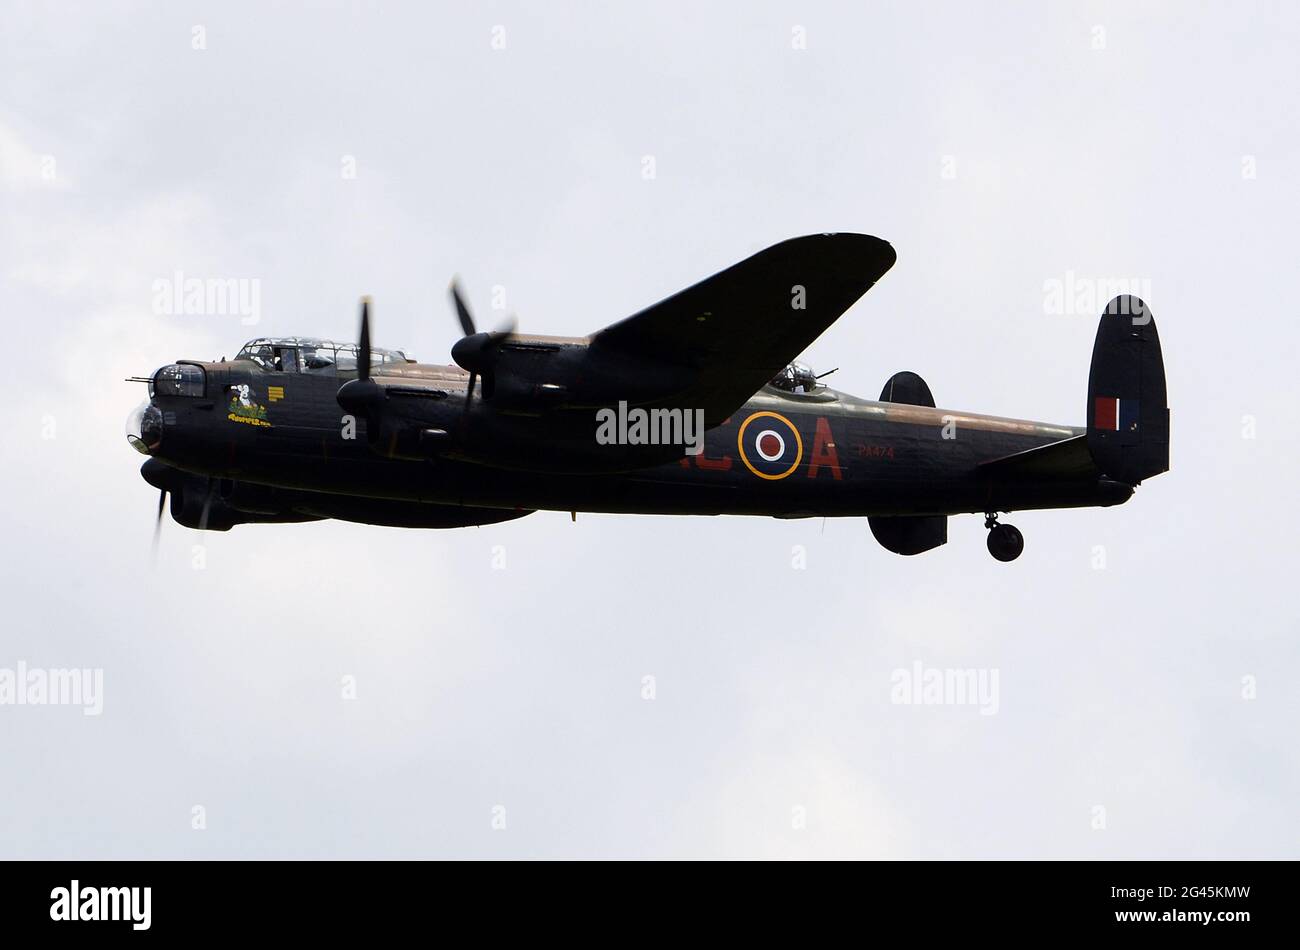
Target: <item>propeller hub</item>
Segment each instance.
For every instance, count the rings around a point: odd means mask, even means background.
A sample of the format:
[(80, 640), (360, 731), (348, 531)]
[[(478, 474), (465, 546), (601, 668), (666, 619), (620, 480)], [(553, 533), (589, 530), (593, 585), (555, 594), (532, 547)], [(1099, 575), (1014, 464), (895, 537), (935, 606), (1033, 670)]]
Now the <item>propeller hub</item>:
[(490, 355), (492, 343), (491, 334), (479, 332), (463, 337), (454, 344), (451, 350), (452, 361), (469, 372), (481, 374), (490, 368)]
[(339, 404), (345, 411), (353, 415), (366, 416), (383, 401), (382, 388), (371, 379), (356, 379), (345, 382), (340, 388), (336, 397)]
[(143, 463), (140, 470), (141, 475), (148, 484), (161, 491), (175, 491), (181, 480), (178, 474), (177, 470), (154, 458), (150, 458)]

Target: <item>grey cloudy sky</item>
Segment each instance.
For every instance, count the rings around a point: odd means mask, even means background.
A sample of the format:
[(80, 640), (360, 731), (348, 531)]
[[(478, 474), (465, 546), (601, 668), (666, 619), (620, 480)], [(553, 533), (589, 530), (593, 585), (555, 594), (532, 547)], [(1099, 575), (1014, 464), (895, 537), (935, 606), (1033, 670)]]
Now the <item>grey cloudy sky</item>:
[[(103, 715), (66, 707), (0, 706), (0, 857), (735, 856), (991, 857), (1298, 856), (1296, 550), (1295, 224), (1300, 207), (1294, 5), (945, 3), (70, 4), (0, 1), (0, 305), (10, 349), (0, 510), (5, 540), (0, 666), (103, 668)], [(539, 515), (515, 523), (448, 533), (338, 525), (250, 526), (203, 536), (167, 522), (156, 569), (149, 566), (154, 496), (121, 430), (142, 389), (120, 381), (176, 358), (230, 355), (255, 332), (353, 337), (357, 296), (374, 294), (378, 341), (442, 363), (457, 333), (444, 288), (457, 271), (483, 315), (498, 284), (527, 331), (586, 334), (786, 236), (833, 230), (867, 231), (894, 243), (898, 265), (805, 354), (842, 389), (872, 397), (897, 369), (921, 372), (941, 405), (1080, 425), (1096, 314), (1048, 313), (1044, 282), (1075, 277), (1146, 280), (1164, 345), (1173, 418), (1173, 468), (1119, 509), (1017, 514), (1027, 551), (1011, 566), (989, 558), (979, 517), (953, 518), (948, 546), (911, 560), (884, 552), (862, 522)], [(156, 315), (150, 286), (176, 273), (260, 280), (261, 320)], [(999, 709), (892, 704), (891, 671), (913, 665), (999, 671)]]

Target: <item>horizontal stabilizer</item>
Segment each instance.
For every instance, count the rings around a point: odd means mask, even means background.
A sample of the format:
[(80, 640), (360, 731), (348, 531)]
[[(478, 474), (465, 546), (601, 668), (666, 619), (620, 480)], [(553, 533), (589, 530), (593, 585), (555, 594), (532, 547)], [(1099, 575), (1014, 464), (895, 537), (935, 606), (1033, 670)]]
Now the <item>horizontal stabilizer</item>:
[(978, 467), (979, 473), (1004, 478), (1030, 478), (1095, 479), (1101, 475), (1089, 449), (1086, 434), (1067, 439), (981, 463)]

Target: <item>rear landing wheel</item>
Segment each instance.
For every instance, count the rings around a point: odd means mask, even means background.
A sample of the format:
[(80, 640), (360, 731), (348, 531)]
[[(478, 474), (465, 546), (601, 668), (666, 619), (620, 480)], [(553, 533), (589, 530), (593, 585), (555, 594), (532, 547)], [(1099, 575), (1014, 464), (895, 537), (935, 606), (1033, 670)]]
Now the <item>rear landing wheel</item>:
[(1014, 561), (1022, 553), (1024, 546), (1023, 536), (1019, 530), (1010, 524), (995, 523), (990, 529), (987, 541), (987, 546), (990, 553), (995, 559), (1004, 562)]

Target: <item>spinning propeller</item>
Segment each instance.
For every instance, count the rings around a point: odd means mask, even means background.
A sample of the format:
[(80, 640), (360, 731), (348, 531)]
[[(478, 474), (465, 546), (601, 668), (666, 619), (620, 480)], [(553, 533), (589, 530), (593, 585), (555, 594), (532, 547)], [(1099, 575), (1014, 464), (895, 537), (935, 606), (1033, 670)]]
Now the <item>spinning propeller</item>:
[(378, 432), (379, 424), (378, 415), (385, 397), (382, 388), (370, 378), (371, 352), (369, 321), (370, 297), (363, 297), (361, 301), (361, 321), (358, 347), (357, 364), (358, 378), (344, 383), (340, 388), (336, 397), (339, 404), (347, 413), (366, 419), (368, 439)]
[(197, 526), (185, 521), (180, 522), (185, 525), (203, 530), (207, 528), (218, 487), (218, 481), (209, 476), (186, 476), (152, 458), (142, 465), (141, 473), (145, 480), (159, 489), (159, 496), (151, 547), (151, 562), (156, 566), (162, 528), (169, 492), (172, 496), (173, 511), (184, 510), (187, 487), (191, 491), (198, 492), (198, 483), (202, 480), (203, 501)]
[(154, 564), (156, 564), (162, 526), (167, 495), (165, 487), (160, 492), (151, 548), (151, 557)]
[(454, 278), (449, 289), (464, 336), (452, 346), (451, 355), (456, 364), (470, 373), (466, 397), (466, 409), (470, 406), (477, 377), (483, 377), (482, 393), (483, 399), (491, 399), (495, 390), (495, 372), (500, 345), (515, 333), (516, 321), (512, 315), (499, 329), (489, 332), (477, 332), (474, 320), (463, 298), (458, 281)]
[[(372, 356), (370, 326), (370, 298), (363, 296), (357, 354), (357, 378), (345, 382), (339, 389), (336, 397), (339, 404), (347, 413), (365, 420), (367, 439), (374, 448), (381, 432), (383, 414), (390, 396), (415, 396), (432, 394), (412, 387), (392, 386), (386, 389), (371, 378)], [(481, 398), (491, 399), (495, 390), (496, 374), (500, 346), (515, 333), (515, 321), (512, 315), (502, 327), (490, 332), (478, 332), (457, 281), (453, 279), (450, 292), (464, 336), (453, 345), (451, 355), (456, 364), (469, 372), (465, 409), (470, 407), (476, 382), (482, 378)], [(440, 429), (428, 429), (418, 434), (422, 441), (445, 439), (446, 433)], [(389, 432), (392, 442), (389, 447), (390, 454), (397, 444), (397, 432)]]

